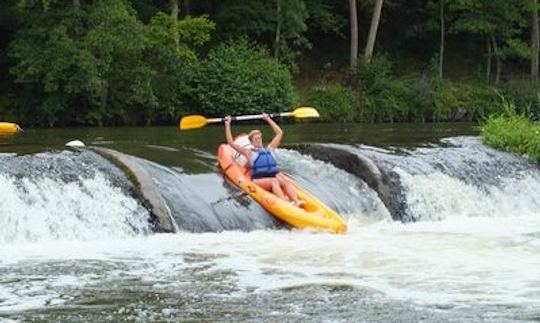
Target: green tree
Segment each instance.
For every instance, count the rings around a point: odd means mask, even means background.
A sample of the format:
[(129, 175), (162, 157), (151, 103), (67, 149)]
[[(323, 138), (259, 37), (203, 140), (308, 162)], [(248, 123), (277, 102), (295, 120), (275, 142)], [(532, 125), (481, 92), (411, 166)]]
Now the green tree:
[(365, 50), (365, 59), (368, 63), (372, 57), (376, 38), (379, 25), (382, 8), (383, 4), (383, 0), (375, 0), (374, 5), (372, 16), (371, 25), (369, 30), (368, 37)]
[(503, 0), (449, 0), (449, 8), (456, 16), (453, 26), (452, 32), (465, 32), (479, 36), (485, 39), (487, 50), (486, 77), (488, 81), (491, 79), (491, 62), (494, 57), (496, 61), (496, 66), (495, 83), (498, 84), (500, 80), (502, 64), (505, 59), (513, 56), (515, 57), (530, 58), (530, 50), (527, 44), (520, 37), (520, 33), (524, 27), (528, 25), (528, 15), (526, 15), (526, 0), (522, 0), (515, 2), (510, 2)]
[[(96, 60), (76, 38), (82, 29), (87, 13), (71, 7), (59, 5), (52, 8), (50, 2), (34, 2), (20, 7), (21, 15), (26, 17), (23, 21), (23, 28), (17, 32), (15, 40), (10, 44), (10, 56), (17, 63), (10, 69), (16, 78), (16, 82), (20, 83), (24, 92), (30, 91), (34, 94), (25, 103), (26, 108), (23, 112), (31, 123), (44, 123), (51, 126), (58, 122), (60, 118), (67, 118), (67, 106), (72, 103), (78, 102), (82, 105), (87, 105), (84, 98), (91, 93), (96, 93), (100, 86), (99, 72)], [(33, 98), (39, 98), (41, 102), (36, 102)]]
[(195, 112), (212, 115), (223, 116), (230, 114), (241, 114), (260, 113), (261, 111), (272, 112), (287, 110), (291, 108), (294, 102), (293, 89), (290, 73), (285, 67), (269, 56), (266, 50), (249, 42), (245, 39), (227, 42), (210, 51), (208, 58), (202, 62), (199, 70), (194, 80), (194, 102), (193, 106), (198, 108)]
[(149, 21), (149, 44), (144, 53), (144, 63), (155, 71), (152, 75), (150, 80), (158, 101), (159, 110), (155, 111), (154, 118), (159, 122), (166, 122), (190, 111), (190, 100), (192, 89), (190, 85), (198, 67), (198, 56), (194, 49), (210, 40), (210, 32), (214, 29), (215, 25), (205, 17), (186, 18), (178, 21), (163, 13), (158, 13)]
[(179, 21), (166, 14), (158, 14), (146, 25), (141, 22), (127, 1), (121, 0), (110, 0), (83, 4), (80, 8), (58, 2), (49, 2), (47, 7), (37, 2), (20, 7), (25, 15), (24, 26), (17, 34), (10, 46), (10, 55), (15, 63), (11, 71), (25, 92), (30, 91), (35, 95), (21, 95), (25, 108), (23, 114), (31, 123), (48, 125), (63, 124), (113, 124), (118, 123), (149, 124), (158, 120), (174, 120), (175, 109), (179, 109), (190, 91), (186, 87), (191, 72), (188, 66), (198, 59), (192, 49), (206, 42), (214, 25), (205, 18), (191, 18)]
[[(305, 36), (309, 14), (308, 8), (304, 0), (276, 0), (268, 1), (246, 0), (229, 0), (224, 2), (215, 19), (225, 35), (229, 37), (244, 35), (267, 44), (272, 50), (274, 57), (294, 67), (296, 57), (300, 54), (299, 49), (310, 48), (311, 44)], [(327, 18), (335, 16), (326, 15), (328, 7), (319, 1), (315, 1), (314, 8), (318, 14)], [(322, 21), (327, 26), (333, 23), (327, 19)]]

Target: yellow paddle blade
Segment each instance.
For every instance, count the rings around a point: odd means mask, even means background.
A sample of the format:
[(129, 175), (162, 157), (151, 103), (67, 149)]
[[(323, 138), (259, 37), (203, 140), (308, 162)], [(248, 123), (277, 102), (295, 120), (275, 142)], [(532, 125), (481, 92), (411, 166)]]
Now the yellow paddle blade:
[(180, 129), (183, 130), (194, 129), (203, 127), (208, 123), (208, 119), (205, 117), (201, 115), (189, 115), (191, 116), (186, 116), (181, 119), (180, 124)]
[(311, 107), (301, 107), (296, 109), (292, 112), (292, 116), (296, 118), (316, 118), (320, 117), (320, 116), (317, 110)]
[(14, 135), (23, 130), (17, 124), (8, 122), (0, 122), (0, 135), (6, 136), (10, 135)]

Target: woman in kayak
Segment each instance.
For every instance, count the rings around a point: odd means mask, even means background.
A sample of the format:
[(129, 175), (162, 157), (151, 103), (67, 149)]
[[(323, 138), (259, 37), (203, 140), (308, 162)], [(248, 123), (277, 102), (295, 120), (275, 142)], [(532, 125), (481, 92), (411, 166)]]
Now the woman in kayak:
[(266, 147), (263, 146), (262, 133), (260, 130), (253, 130), (247, 135), (254, 148), (246, 148), (234, 142), (231, 130), (231, 116), (224, 117), (226, 139), (228, 144), (232, 147), (239, 153), (245, 156), (248, 161), (251, 168), (252, 181), (264, 189), (273, 193), (277, 196), (286, 200), (284, 191), (294, 205), (300, 206), (301, 204), (298, 199), (295, 189), (289, 181), (283, 178), (275, 176), (279, 173), (279, 170), (275, 156), (274, 151), (280, 144), (283, 134), (282, 129), (272, 120), (268, 114), (263, 113), (263, 119), (270, 125), (276, 135)]

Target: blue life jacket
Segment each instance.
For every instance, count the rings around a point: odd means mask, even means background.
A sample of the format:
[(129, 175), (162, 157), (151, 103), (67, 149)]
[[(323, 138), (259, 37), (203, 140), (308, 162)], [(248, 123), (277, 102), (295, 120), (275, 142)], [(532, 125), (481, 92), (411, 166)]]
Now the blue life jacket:
[(253, 161), (251, 165), (252, 179), (267, 177), (274, 177), (279, 171), (277, 164), (277, 162), (272, 153), (269, 149), (263, 148), (259, 148), (257, 149), (253, 149), (253, 152), (258, 154), (254, 161)]

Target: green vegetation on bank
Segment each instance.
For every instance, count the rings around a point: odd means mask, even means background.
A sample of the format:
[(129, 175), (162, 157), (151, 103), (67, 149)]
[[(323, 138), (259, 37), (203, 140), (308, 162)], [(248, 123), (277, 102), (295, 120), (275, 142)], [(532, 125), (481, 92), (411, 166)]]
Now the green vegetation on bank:
[(429, 75), (402, 77), (393, 72), (391, 63), (386, 57), (375, 57), (370, 64), (360, 63), (354, 77), (348, 83), (323, 83), (312, 88), (304, 98), (306, 104), (318, 107), (324, 115), (322, 121), (353, 122), (431, 122), (454, 121), (481, 121), (493, 114), (504, 112), (505, 104), (501, 96), (515, 103), (519, 112), (526, 110), (535, 115), (539, 115), (540, 107), (540, 86), (525, 81), (494, 85), (475, 80), (464, 81), (456, 80), (441, 80)]
[(179, 116), (195, 113), (212, 116), (289, 110), (298, 105), (311, 105), (320, 110), (322, 122), (407, 122), (480, 121), (505, 109), (501, 96), (515, 103), (518, 114), (526, 110), (534, 116), (540, 115), (538, 72), (540, 41), (537, 0), (426, 0), (413, 2), (405, 0), (336, 1), (332, 0), (219, 0), (201, 1), (179, 0), (160, 1), (146, 0), (5, 0), (0, 5), (0, 120), (16, 121), (27, 127), (37, 126), (173, 124)]
[(540, 163), (540, 123), (531, 121), (530, 117), (523, 113), (519, 114), (515, 112), (515, 108), (513, 104), (505, 103), (506, 113), (488, 118), (482, 127), (482, 138), (485, 143), (494, 147), (500, 149), (526, 156), (533, 161)]

